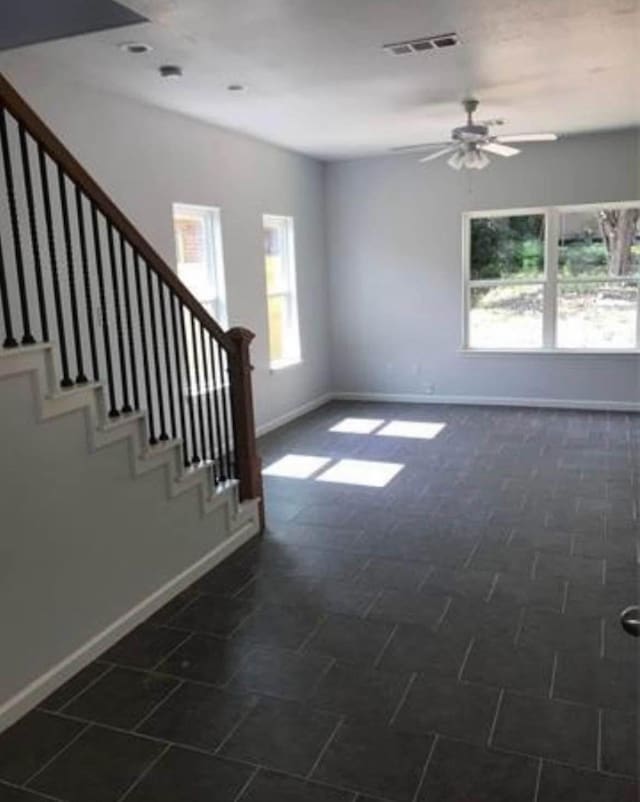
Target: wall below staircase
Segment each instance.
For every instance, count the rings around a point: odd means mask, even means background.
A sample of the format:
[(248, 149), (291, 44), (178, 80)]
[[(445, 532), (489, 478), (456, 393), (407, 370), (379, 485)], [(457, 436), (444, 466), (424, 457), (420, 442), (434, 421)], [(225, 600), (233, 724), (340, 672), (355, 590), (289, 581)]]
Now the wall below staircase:
[(0, 583), (0, 731), (164, 602), (256, 532), (255, 522), (237, 522), (232, 536), (227, 501), (204, 516), (197, 487), (171, 498), (167, 471), (161, 467), (135, 477), (131, 439), (121, 440), (91, 452), (91, 417), (85, 408), (47, 420), (39, 420), (39, 401), (33, 373), (0, 377), (0, 492), (1, 496)]

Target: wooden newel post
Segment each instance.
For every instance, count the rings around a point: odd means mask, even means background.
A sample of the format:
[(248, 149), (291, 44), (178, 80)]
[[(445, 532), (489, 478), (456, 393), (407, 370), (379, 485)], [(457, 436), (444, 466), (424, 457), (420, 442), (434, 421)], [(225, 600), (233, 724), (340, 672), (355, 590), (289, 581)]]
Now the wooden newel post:
[(228, 330), (227, 336), (233, 345), (234, 350), (229, 359), (230, 388), (235, 448), (239, 486), (240, 501), (259, 498), (261, 531), (264, 527), (264, 511), (261, 464), (257, 449), (253, 401), (250, 354), (250, 344), (256, 335), (246, 329), (239, 327)]

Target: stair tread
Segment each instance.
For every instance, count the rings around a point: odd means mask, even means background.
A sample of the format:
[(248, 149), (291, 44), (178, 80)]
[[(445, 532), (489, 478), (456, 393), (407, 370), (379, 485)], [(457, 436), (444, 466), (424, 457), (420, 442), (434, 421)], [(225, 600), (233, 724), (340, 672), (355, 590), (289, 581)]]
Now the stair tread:
[(139, 420), (144, 418), (146, 414), (143, 410), (135, 411), (128, 413), (121, 413), (117, 418), (108, 418), (106, 422), (100, 427), (101, 430), (108, 431), (119, 427), (133, 420)]
[(59, 388), (54, 392), (47, 395), (46, 397), (50, 399), (58, 399), (72, 396), (76, 394), (82, 393), (88, 390), (92, 391), (98, 389), (102, 386), (101, 382), (88, 382), (83, 384), (77, 384), (67, 388)]
[(52, 350), (53, 346), (51, 343), (46, 342), (44, 343), (37, 343), (29, 345), (19, 345), (15, 347), (7, 348), (0, 346), (0, 357), (9, 357), (43, 351)]
[(161, 441), (153, 445), (147, 445), (142, 456), (146, 458), (155, 456), (156, 455), (170, 450), (182, 444), (182, 440), (179, 438), (172, 438), (165, 441)]

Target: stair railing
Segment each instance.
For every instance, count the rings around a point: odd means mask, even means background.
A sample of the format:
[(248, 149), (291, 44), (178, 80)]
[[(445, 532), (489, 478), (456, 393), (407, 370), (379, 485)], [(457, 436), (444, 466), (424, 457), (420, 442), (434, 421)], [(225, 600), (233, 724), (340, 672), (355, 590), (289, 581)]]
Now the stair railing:
[(184, 466), (209, 466), (214, 487), (237, 479), (241, 500), (262, 498), (262, 487), (255, 433), (249, 346), (254, 335), (243, 327), (224, 331), (144, 237), (0, 73), (0, 158), (2, 181), (0, 188), (0, 319), (4, 349), (44, 342), (56, 342), (60, 385), (65, 390), (94, 380), (104, 385), (110, 419), (145, 409), (150, 446), (172, 439), (181, 439)]

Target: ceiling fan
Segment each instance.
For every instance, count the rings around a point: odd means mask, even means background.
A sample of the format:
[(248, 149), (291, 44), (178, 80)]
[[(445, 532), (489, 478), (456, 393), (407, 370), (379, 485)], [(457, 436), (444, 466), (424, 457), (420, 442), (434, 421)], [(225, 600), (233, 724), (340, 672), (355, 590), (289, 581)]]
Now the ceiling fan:
[(428, 143), (412, 146), (393, 148), (395, 152), (418, 151), (433, 148), (439, 148), (418, 160), (422, 163), (431, 161), (447, 154), (452, 154), (447, 161), (452, 168), (459, 170), (463, 168), (472, 169), (483, 169), (490, 163), (489, 154), (505, 157), (511, 157), (521, 152), (509, 143), (544, 142), (557, 140), (558, 136), (553, 133), (492, 135), (489, 127), (503, 124), (503, 120), (473, 121), (473, 115), (480, 102), (476, 99), (471, 98), (463, 100), (462, 104), (467, 116), (466, 124), (453, 129), (450, 142)]

